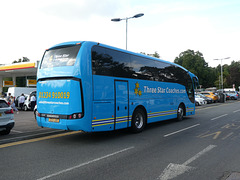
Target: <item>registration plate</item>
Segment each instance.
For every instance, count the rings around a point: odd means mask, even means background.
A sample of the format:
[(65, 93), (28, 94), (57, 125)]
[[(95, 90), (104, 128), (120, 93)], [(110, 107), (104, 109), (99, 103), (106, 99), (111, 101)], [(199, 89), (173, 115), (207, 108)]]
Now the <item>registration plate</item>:
[(55, 118), (49, 118), (49, 122), (52, 122), (59, 123), (60, 120)]

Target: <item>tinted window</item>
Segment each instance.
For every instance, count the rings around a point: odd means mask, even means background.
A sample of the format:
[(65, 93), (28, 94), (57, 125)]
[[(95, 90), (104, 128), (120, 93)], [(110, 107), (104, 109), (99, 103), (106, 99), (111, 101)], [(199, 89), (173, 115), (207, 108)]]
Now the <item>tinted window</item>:
[(106, 48), (106, 53), (110, 58), (111, 56), (112, 62), (112, 72), (113, 76), (118, 77), (125, 77), (130, 78), (132, 73), (132, 69), (130, 67), (130, 55), (128, 54), (113, 50), (107, 49)]
[(169, 64), (158, 61), (154, 62), (156, 63), (156, 72), (155, 72), (157, 77), (157, 81), (168, 82), (168, 79), (166, 74), (166, 70), (165, 68), (169, 66)]
[(132, 69), (130, 66), (130, 55), (128, 54), (117, 51), (112, 50), (97, 46), (94, 46), (92, 49), (92, 68), (93, 74), (111, 76), (122, 77), (126, 77), (130, 78), (132, 73)]
[(181, 68), (167, 63), (155, 60), (148, 59), (143, 57), (133, 55), (110, 49), (98, 46), (93, 46), (92, 51), (92, 68), (93, 74), (97, 75), (101, 75), (131, 78), (140, 79), (156, 81), (178, 83), (183, 85), (190, 90), (191, 79), (187, 72)]
[(76, 57), (78, 53), (80, 46), (81, 45), (76, 45), (78, 46), (69, 46), (57, 48), (55, 49), (47, 50), (44, 55), (41, 66), (41, 68), (47, 68), (65, 66), (73, 66), (76, 60)]
[(194, 103), (195, 100), (194, 95), (194, 88), (191, 77), (185, 72), (184, 75), (185, 73), (185, 78), (187, 81), (186, 80), (187, 83), (186, 88), (188, 95), (189, 98), (192, 103)]
[(104, 75), (111, 76), (113, 75), (112, 70), (113, 65), (113, 61), (112, 57), (108, 56), (105, 52), (105, 48), (101, 48), (101, 47), (94, 46), (92, 49), (92, 68), (93, 74), (100, 75)]
[(131, 64), (134, 74), (133, 73), (133, 78), (149, 80), (155, 80), (156, 73), (157, 69), (155, 61), (152, 61), (142, 57), (134, 56), (132, 54), (131, 59)]
[(1, 100), (0, 101), (0, 108), (5, 108), (10, 106), (5, 102), (7, 101)]

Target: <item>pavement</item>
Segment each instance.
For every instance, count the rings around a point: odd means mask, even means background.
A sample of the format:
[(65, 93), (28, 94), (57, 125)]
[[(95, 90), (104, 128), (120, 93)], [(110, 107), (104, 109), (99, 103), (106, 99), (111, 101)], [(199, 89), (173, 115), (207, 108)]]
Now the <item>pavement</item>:
[(9, 135), (1, 135), (0, 138), (0, 144), (3, 144), (16, 141), (28, 139), (35, 138), (58, 133), (63, 133), (67, 131), (65, 131), (39, 127), (35, 119), (33, 111), (19, 111), (19, 113), (15, 112), (14, 113), (15, 126), (14, 127), (11, 131)]

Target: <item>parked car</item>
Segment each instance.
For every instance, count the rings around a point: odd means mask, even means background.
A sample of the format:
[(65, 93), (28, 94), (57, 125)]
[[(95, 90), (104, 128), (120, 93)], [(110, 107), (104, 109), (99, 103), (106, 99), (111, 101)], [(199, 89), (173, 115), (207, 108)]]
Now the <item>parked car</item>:
[(226, 93), (229, 99), (237, 100), (238, 99), (238, 95), (237, 91), (226, 91)]
[(220, 93), (222, 92), (216, 92), (214, 93), (218, 98), (217, 102), (220, 102), (221, 97)]
[(31, 104), (30, 99), (30, 95), (25, 95), (25, 101), (23, 107), (24, 111), (31, 110)]
[(203, 93), (203, 95), (212, 99), (213, 99), (214, 102), (217, 102), (218, 100), (218, 96), (216, 95), (212, 92), (201, 92), (202, 95)]
[(208, 103), (202, 98), (198, 95), (195, 95), (195, 105), (199, 106), (202, 105), (203, 105)]
[(14, 126), (15, 122), (14, 119), (14, 115), (13, 110), (4, 99), (0, 99), (0, 133), (1, 135), (5, 135), (9, 134), (11, 130)]
[(212, 98), (207, 97), (202, 94), (196, 94), (198, 95), (202, 98), (207, 102), (207, 104), (213, 103), (214, 102)]

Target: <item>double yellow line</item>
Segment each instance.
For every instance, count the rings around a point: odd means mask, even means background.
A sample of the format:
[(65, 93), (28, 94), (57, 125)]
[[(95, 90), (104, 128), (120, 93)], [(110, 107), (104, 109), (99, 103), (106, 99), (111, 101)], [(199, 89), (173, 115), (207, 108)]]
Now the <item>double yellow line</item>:
[(0, 145), (0, 149), (13, 146), (24, 144), (35, 142), (42, 141), (42, 140), (46, 140), (60, 137), (71, 135), (80, 133), (82, 131), (74, 131), (72, 132), (64, 133), (62, 134), (52, 135), (44, 137), (37, 138), (26, 140), (19, 141), (5, 144)]

